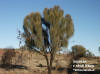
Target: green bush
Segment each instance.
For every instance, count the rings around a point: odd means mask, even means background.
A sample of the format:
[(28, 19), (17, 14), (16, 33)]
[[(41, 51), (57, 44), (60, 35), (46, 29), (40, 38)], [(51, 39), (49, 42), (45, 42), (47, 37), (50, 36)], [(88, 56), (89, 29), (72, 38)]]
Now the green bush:
[(84, 57), (86, 52), (86, 49), (81, 45), (74, 45), (76, 46), (72, 46), (72, 52), (73, 56), (77, 58)]

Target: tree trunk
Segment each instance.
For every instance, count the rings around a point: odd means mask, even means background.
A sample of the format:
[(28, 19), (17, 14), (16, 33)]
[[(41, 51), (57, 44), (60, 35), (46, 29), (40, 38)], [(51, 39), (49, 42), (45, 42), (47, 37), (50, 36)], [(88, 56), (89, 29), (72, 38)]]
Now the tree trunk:
[(47, 55), (46, 54), (44, 55), (47, 63), (48, 74), (51, 74), (51, 67), (53, 66), (51, 66)]
[(48, 66), (48, 74), (51, 74), (52, 71), (50, 66)]

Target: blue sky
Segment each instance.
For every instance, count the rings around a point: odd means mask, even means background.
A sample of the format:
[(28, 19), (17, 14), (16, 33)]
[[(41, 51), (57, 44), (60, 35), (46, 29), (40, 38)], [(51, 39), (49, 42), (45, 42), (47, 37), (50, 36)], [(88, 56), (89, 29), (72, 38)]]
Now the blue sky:
[(63, 9), (65, 14), (70, 14), (72, 16), (74, 24), (75, 30), (74, 36), (69, 40), (69, 45), (68, 49), (70, 49), (72, 45), (79, 44), (77, 45), (82, 45), (86, 48), (88, 49), (95, 54), (95, 55), (100, 56), (100, 53), (98, 52), (98, 48), (100, 45), (100, 0), (8, 0), (0, 0), (0, 48), (4, 48), (12, 46), (12, 47), (17, 48), (18, 48), (18, 41), (16, 37), (17, 37), (17, 28), (19, 28), (22, 32), (23, 21), (25, 16), (32, 12), (34, 12), (38, 11), (42, 14), (44, 8), (50, 8), (54, 6), (54, 5), (58, 5)]

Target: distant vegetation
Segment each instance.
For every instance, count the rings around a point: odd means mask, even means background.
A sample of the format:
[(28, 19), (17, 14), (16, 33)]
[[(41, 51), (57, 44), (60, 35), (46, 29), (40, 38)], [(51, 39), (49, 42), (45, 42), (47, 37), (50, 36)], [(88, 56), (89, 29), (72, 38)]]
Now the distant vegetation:
[(84, 46), (80, 45), (75, 45), (73, 46), (72, 47), (72, 53), (74, 57), (74, 59), (78, 59), (82, 57), (93, 57), (95, 55), (88, 50), (86, 50), (86, 48)]

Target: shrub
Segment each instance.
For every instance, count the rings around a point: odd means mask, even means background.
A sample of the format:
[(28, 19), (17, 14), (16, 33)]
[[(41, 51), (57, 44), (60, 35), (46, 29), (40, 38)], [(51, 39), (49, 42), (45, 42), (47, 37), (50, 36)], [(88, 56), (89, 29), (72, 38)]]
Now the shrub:
[(7, 65), (13, 64), (12, 63), (12, 58), (15, 57), (16, 54), (14, 49), (7, 49), (3, 55), (2, 58), (1, 62), (2, 60), (2, 64)]
[(86, 50), (83, 46), (79, 45), (74, 45), (76, 46), (72, 46), (72, 52), (74, 56), (74, 57), (78, 58), (83, 57), (85, 56)]

